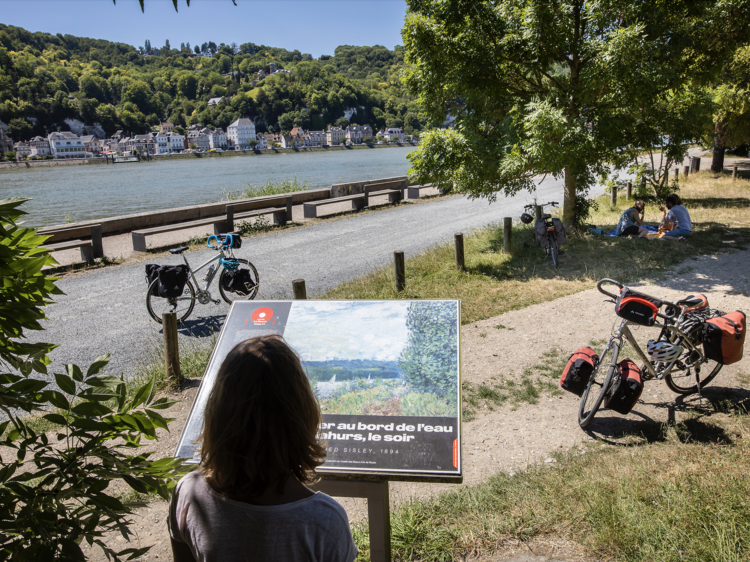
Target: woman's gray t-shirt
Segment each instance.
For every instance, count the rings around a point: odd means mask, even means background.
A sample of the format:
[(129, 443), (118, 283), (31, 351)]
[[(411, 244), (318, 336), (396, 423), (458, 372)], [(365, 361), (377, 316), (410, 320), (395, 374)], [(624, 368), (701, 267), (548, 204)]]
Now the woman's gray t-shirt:
[(258, 506), (225, 498), (210, 487), (202, 473), (192, 472), (181, 479), (172, 498), (168, 520), (170, 535), (174, 541), (186, 543), (197, 562), (271, 561), (352, 562), (358, 553), (353, 541), (346, 512), (340, 504), (330, 497), (319, 492), (308, 498), (287, 504), (270, 506)]
[(674, 228), (684, 229), (692, 231), (692, 223), (687, 209), (682, 205), (676, 205), (667, 211), (665, 218), (674, 222)]

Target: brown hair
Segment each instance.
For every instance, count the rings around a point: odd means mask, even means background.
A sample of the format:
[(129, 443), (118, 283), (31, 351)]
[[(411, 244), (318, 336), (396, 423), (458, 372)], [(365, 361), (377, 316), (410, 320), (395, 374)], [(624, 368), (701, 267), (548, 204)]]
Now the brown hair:
[(666, 203), (670, 203), (673, 205), (671, 206), (681, 205), (682, 203), (680, 198), (677, 194), (673, 193), (666, 197)]
[(290, 474), (303, 483), (314, 482), (316, 468), (322, 464), (326, 451), (316, 438), (321, 418), (320, 410), (299, 358), (279, 335), (265, 335), (244, 341), (231, 350), (220, 367), (205, 408), (203, 432), (200, 437), (202, 470), (220, 493), (242, 497), (255, 497), (277, 484), (280, 494)]
[(643, 212), (645, 209), (645, 202), (642, 200), (636, 200), (633, 206), (636, 209), (640, 212)]

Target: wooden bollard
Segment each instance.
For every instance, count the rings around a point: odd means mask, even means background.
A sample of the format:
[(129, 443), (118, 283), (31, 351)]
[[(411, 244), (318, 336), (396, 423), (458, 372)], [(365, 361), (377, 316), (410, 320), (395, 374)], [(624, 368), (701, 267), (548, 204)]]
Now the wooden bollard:
[(629, 201), (632, 197), (632, 182), (630, 181), (627, 182), (626, 196), (626, 200)]
[(457, 270), (461, 271), (465, 271), (464, 248), (463, 237), (463, 233), (454, 233), (455, 251), (455, 258), (456, 266)]
[(179, 358), (179, 351), (177, 325), (177, 318), (174, 312), (162, 313), (163, 338), (164, 344), (165, 372), (166, 378), (179, 384), (182, 379)]
[(403, 251), (394, 251), (394, 263), (395, 285), (395, 289), (397, 293), (403, 291), (405, 287), (405, 268), (404, 255)]
[(612, 185), (610, 189), (611, 189), (611, 207), (616, 207), (617, 203), (617, 190), (616, 186)]
[(512, 217), (504, 217), (503, 222), (503, 249), (504, 253), (510, 255), (512, 252)]
[(675, 168), (674, 171), (674, 181), (677, 182), (679, 181), (679, 168)]
[(735, 181), (737, 177), (738, 171), (738, 166), (733, 166), (733, 170), (732, 177), (733, 181)]
[(538, 220), (536, 221), (541, 220), (542, 214), (542, 208), (540, 205), (536, 205), (534, 206), (535, 210), (535, 219)]
[(687, 178), (690, 172), (690, 166), (684, 166), (683, 168), (683, 172), (684, 178)]
[(294, 300), (307, 300), (306, 290), (305, 279), (297, 279), (292, 281), (293, 295)]

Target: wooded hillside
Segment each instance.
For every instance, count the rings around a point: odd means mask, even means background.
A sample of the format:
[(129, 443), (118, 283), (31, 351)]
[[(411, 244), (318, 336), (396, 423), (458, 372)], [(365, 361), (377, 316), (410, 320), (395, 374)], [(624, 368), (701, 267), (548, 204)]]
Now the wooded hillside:
[[(0, 120), (8, 125), (8, 134), (18, 141), (67, 127), (64, 119), (77, 119), (90, 126), (99, 122), (108, 136), (120, 128), (138, 135), (166, 120), (183, 127), (196, 123), (224, 128), (241, 115), (255, 119), (258, 131), (285, 132), (296, 126), (321, 130), (329, 125), (366, 124), (378, 129), (385, 127), (404, 127), (407, 134), (418, 133), (430, 125), (412, 97), (408, 96), (400, 81), (403, 59), (403, 48), (339, 46), (333, 54), (314, 59), (308, 54), (250, 43), (226, 45), (207, 42), (192, 49), (185, 43), (175, 50), (167, 45), (154, 49), (148, 41), (139, 49), (125, 44), (59, 34), (33, 33), (21, 28), (0, 24)], [(270, 62), (289, 72), (260, 77), (259, 70), (269, 71)], [(224, 96), (228, 101), (209, 107), (208, 100)], [(347, 121), (344, 116), (347, 109), (356, 111)], [(196, 55), (211, 52), (212, 59)]]

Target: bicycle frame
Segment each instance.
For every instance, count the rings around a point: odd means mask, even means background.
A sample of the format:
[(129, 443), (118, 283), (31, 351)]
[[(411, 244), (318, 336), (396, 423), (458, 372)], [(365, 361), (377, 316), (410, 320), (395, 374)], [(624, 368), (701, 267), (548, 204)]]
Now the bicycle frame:
[(211, 258), (195, 269), (192, 268), (186, 258), (185, 254), (182, 254), (182, 257), (189, 270), (193, 283), (197, 290), (202, 291), (208, 290), (216, 274), (220, 270), (217, 266), (208, 278), (205, 287), (201, 288), (195, 275), (196, 272), (200, 271), (213, 262), (220, 260), (226, 257), (222, 248), (220, 249), (218, 254)]
[[(604, 353), (615, 341), (615, 349), (613, 349), (612, 360), (613, 365), (617, 364), (617, 360), (620, 352), (625, 343), (624, 338), (631, 346), (642, 361), (652, 378), (661, 380), (671, 372), (678, 360), (676, 359), (664, 367), (659, 367), (657, 371), (651, 361), (642, 350), (628, 326), (631, 321), (623, 319), (620, 325), (612, 335), (608, 343)], [(683, 344), (688, 346), (690, 351), (696, 351), (700, 354), (701, 362), (705, 360), (701, 351), (691, 342), (689, 337), (680, 331), (676, 326), (672, 326), (665, 324), (655, 323), (653, 327), (659, 327), (670, 332), (671, 336), (670, 341), (675, 341), (678, 337), (682, 336), (681, 346)], [(684, 312), (679, 315), (676, 323), (684, 316)]]

